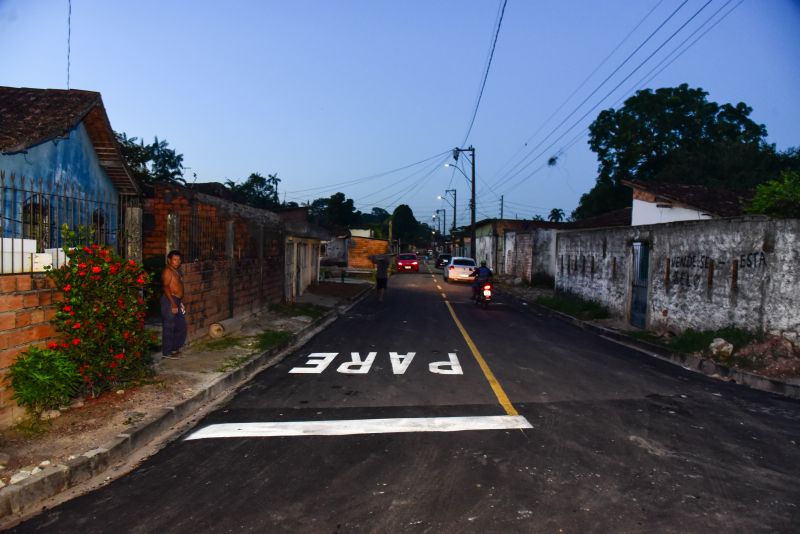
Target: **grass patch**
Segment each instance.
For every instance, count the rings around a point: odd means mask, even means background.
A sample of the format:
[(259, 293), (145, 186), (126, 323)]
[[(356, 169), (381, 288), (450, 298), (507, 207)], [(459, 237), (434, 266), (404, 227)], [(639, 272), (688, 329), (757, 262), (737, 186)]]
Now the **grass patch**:
[(203, 344), (203, 348), (209, 350), (223, 350), (235, 347), (241, 346), (241, 338), (233, 336), (230, 336), (208, 341)]
[(222, 362), (220, 366), (215, 371), (222, 373), (232, 370), (237, 369), (253, 357), (252, 353), (247, 355), (239, 356), (229, 358)]
[(23, 437), (32, 438), (36, 438), (47, 434), (51, 426), (51, 421), (44, 421), (33, 415), (29, 415), (10, 429)]
[(599, 304), (573, 296), (560, 295), (552, 297), (540, 297), (536, 299), (535, 303), (583, 320), (603, 319), (608, 317), (609, 313), (604, 307)]
[(280, 303), (275, 303), (269, 305), (269, 310), (279, 315), (291, 317), (300, 316), (308, 316), (315, 319), (325, 314), (328, 310), (327, 308), (311, 304), (303, 303), (288, 304)]
[(291, 332), (266, 330), (257, 336), (255, 345), (255, 349), (259, 351), (265, 351), (270, 349), (291, 338), (293, 334)]
[(697, 331), (689, 329), (680, 334), (669, 341), (668, 345), (673, 349), (680, 352), (696, 352), (709, 353), (709, 346), (715, 338), (723, 338), (734, 346), (734, 350), (740, 349), (751, 342), (760, 339), (761, 336), (748, 331), (732, 327), (727, 327), (719, 330), (707, 331)]

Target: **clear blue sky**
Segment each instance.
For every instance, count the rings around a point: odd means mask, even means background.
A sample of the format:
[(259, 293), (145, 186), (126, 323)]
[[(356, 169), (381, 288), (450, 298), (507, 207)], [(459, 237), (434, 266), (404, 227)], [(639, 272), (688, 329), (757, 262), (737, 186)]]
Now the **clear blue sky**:
[[(443, 167), (450, 149), (463, 143), (483, 77), (502, 0), (460, 1), (319, 0), (263, 1), (72, 0), (70, 88), (101, 91), (113, 127), (131, 136), (167, 138), (199, 181), (243, 180), (252, 172), (279, 173), (281, 198), (303, 202), (342, 191), (363, 211), (409, 204), (420, 221), (428, 221), (436, 208), (447, 208), (448, 227), (452, 222), (452, 208), (436, 197), (449, 187), (458, 189), (459, 224), (467, 223), (469, 188), (465, 177)], [(531, 217), (557, 207), (569, 213), (595, 181), (597, 161), (587, 145), (586, 128), (602, 109), (617, 107), (638, 88), (674, 86), (684, 82), (709, 91), (709, 99), (722, 103), (743, 101), (753, 108), (752, 119), (767, 126), (770, 141), (782, 149), (800, 145), (800, 3), (796, 0), (713, 0), (692, 21), (634, 74), (630, 73), (709, 0), (508, 0), (478, 115), (466, 143), (477, 149), (478, 219), (499, 216), (500, 194), (505, 198), (505, 217)], [(67, 81), (67, 0), (0, 0), (0, 85), (65, 89)], [(695, 37), (733, 8), (729, 15), (668, 66), (658, 64), (718, 9), (722, 9)], [(681, 4), (676, 15), (582, 106), (578, 107)], [(363, 182), (358, 180), (423, 160), (423, 164)], [(546, 166), (546, 159), (558, 154), (556, 166)]]

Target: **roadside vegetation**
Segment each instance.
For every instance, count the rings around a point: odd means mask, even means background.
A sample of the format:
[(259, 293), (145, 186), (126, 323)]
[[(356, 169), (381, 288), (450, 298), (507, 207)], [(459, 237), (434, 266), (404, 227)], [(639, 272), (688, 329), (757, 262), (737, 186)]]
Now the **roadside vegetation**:
[(288, 317), (307, 316), (315, 319), (320, 317), (325, 314), (328, 310), (327, 308), (313, 304), (301, 303), (288, 304), (284, 303), (274, 303), (269, 306), (270, 311), (279, 315)]
[(540, 297), (535, 300), (536, 304), (552, 309), (583, 320), (588, 320), (603, 319), (609, 317), (609, 311), (599, 304), (570, 295), (558, 295), (551, 297)]
[[(788, 340), (778, 336), (773, 336), (732, 327), (717, 330), (699, 331), (689, 329), (672, 337), (663, 337), (647, 331), (626, 332), (629, 336), (665, 347), (676, 352), (690, 353), (713, 360), (724, 365), (770, 377), (800, 377), (800, 350)], [(714, 354), (710, 347), (711, 343), (718, 337), (734, 345), (730, 356)]]

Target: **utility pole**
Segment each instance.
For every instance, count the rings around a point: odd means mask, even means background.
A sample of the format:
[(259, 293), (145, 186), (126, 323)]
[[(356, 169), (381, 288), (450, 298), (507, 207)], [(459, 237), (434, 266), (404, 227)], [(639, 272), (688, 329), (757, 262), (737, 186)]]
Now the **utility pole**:
[(475, 217), (476, 208), (475, 193), (475, 150), (473, 146), (471, 146), (465, 149), (457, 147), (453, 149), (453, 158), (457, 161), (461, 152), (470, 152), (471, 158), (471, 195), (470, 206), (471, 214), (470, 237), (470, 245), (471, 257), (476, 258)]
[(440, 212), (444, 218), (439, 220), (443, 222), (442, 223), (440, 233), (443, 236), (447, 229), (446, 222), (446, 210), (444, 209), (436, 209), (437, 217)]
[(503, 219), (504, 205), (504, 195), (501, 195), (500, 200), (500, 217), (501, 221)]
[(446, 189), (444, 194), (452, 193), (454, 201), (453, 204), (453, 222), (452, 226), (451, 235), (456, 231), (457, 225), (456, 221), (457, 207), (457, 189)]

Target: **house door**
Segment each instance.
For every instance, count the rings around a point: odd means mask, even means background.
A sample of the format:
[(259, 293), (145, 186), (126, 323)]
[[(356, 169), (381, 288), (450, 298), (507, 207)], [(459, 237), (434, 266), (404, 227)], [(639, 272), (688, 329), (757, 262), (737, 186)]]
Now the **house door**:
[(649, 260), (649, 249), (647, 243), (638, 242), (634, 242), (632, 246), (633, 267), (632, 272), (632, 296), (630, 318), (630, 323), (639, 328), (645, 328), (646, 324), (648, 284)]

